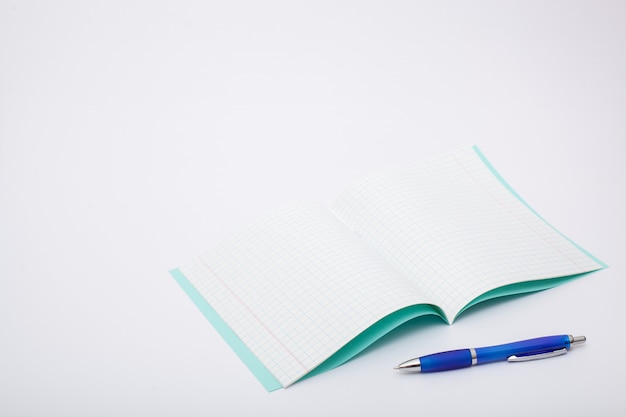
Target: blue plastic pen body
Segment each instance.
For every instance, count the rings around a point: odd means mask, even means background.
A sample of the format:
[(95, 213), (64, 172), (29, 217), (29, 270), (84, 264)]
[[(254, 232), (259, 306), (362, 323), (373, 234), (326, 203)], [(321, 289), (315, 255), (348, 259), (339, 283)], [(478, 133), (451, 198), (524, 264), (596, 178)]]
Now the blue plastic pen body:
[[(475, 353), (475, 364), (481, 364), (506, 360), (511, 356), (515, 355), (519, 356), (542, 353), (562, 349), (570, 349), (570, 339), (568, 335), (559, 335), (531, 339), (499, 345), (477, 348), (473, 349)], [(471, 366), (473, 360), (472, 349), (461, 349), (428, 355), (419, 358), (421, 366), (421, 372), (436, 372), (463, 368)]]
[(568, 335), (560, 335), (556, 336), (550, 336), (531, 339), (494, 346), (475, 348), (478, 364), (488, 363), (507, 360), (508, 357), (515, 355), (520, 356), (532, 354), (536, 354), (563, 349), (570, 349), (570, 339)]
[(421, 364), (421, 372), (425, 373), (430, 372), (434, 372), (458, 369), (471, 366), (472, 364), (472, 357), (469, 349), (459, 349), (461, 350), (456, 350), (432, 354), (420, 357), (419, 360)]

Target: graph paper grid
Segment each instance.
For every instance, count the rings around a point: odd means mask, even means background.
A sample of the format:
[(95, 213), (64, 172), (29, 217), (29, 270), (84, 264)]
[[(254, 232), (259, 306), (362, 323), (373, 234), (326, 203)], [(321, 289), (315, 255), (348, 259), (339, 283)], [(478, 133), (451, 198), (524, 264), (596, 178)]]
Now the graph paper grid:
[(430, 163), (411, 169), (399, 170), (370, 177), (345, 192), (335, 203), (333, 211), (369, 245), (396, 269), (408, 277), (443, 309), (451, 322), (469, 301), (492, 289), (517, 282), (574, 275), (604, 267), (548, 224), (508, 189), (484, 162), (482, 154), (475, 148), (467, 148)]
[(289, 385), (313, 369), (361, 332), (380, 319), (401, 308), (430, 301), (421, 291), (390, 267), (382, 257), (374, 252), (327, 209), (310, 203), (297, 203), (276, 211), (224, 243), (214, 251), (179, 269), (189, 281), (246, 345), (284, 386)]

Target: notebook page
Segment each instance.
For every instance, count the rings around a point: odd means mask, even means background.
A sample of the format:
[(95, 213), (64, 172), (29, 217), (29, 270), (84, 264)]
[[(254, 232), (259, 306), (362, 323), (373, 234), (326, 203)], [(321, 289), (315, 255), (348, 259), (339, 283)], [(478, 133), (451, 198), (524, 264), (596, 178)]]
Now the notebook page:
[(272, 213), (227, 241), (210, 253), (179, 269), (194, 287), (283, 386), (291, 384), (307, 373), (380, 318), (409, 305), (428, 302), (427, 298), (410, 282), (393, 270), (382, 257), (376, 254), (327, 209), (308, 203), (298, 203)]
[(502, 184), (473, 148), (468, 148), (412, 169), (400, 170), (373, 176), (345, 192), (335, 203), (333, 211), (374, 249), (384, 256), (394, 267), (412, 279), (417, 286), (434, 299), (452, 321), (463, 307), (476, 297), (492, 289), (516, 282), (573, 275), (598, 269), (602, 266), (545, 222)]

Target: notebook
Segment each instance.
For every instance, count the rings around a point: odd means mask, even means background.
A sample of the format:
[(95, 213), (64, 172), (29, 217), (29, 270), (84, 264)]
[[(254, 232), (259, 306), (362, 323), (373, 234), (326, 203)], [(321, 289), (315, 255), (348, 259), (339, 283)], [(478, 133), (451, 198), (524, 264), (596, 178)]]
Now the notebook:
[(606, 265), (566, 237), (541, 218), (499, 175), (475, 145), (409, 169), (401, 169), (370, 176), (345, 191), (330, 209), (312, 202), (297, 202), (272, 212), (232, 236), (217, 247), (186, 265), (171, 271), (173, 277), (268, 391), (288, 386), (304, 378), (333, 368), (345, 362), (400, 324), (422, 315), (434, 314), (450, 325), (465, 310), (484, 300), (550, 288)]

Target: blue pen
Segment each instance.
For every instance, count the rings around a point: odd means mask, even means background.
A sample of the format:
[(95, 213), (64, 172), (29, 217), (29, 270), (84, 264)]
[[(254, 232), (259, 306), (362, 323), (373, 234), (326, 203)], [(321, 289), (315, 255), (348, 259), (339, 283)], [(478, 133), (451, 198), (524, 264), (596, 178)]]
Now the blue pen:
[(431, 354), (403, 362), (394, 368), (402, 371), (421, 372), (436, 372), (463, 368), (475, 365), (501, 361), (517, 362), (548, 358), (564, 354), (573, 346), (580, 345), (586, 341), (585, 336), (558, 335), (537, 338), (493, 346), (455, 350)]

